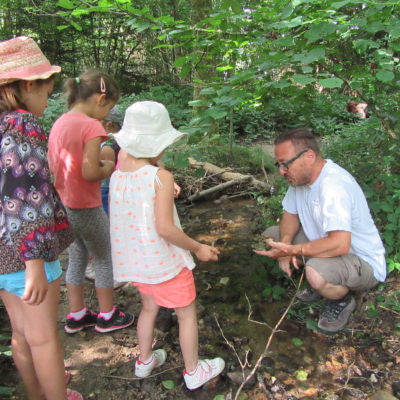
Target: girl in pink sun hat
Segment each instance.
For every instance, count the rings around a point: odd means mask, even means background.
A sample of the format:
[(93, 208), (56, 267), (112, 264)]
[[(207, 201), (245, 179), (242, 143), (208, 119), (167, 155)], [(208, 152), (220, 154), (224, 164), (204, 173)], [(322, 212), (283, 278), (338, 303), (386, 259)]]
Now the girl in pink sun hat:
[(61, 67), (51, 65), (35, 42), (26, 36), (0, 42), (0, 255), (2, 259), (0, 266), (0, 297), (6, 308), (11, 322), (13, 358), (25, 385), (29, 400), (81, 400), (82, 396), (77, 392), (66, 388), (63, 355), (57, 328), (57, 319), (61, 277), (62, 271), (58, 258), (61, 252), (66, 249), (73, 239), (66, 212), (50, 180), (50, 174), (47, 162), (47, 139), (39, 120), (43, 114), (54, 85), (54, 74), (60, 72)]
[(221, 373), (225, 365), (223, 358), (198, 360), (198, 332), (195, 300), (196, 290), (192, 271), (195, 264), (190, 252), (193, 252), (200, 261), (217, 261), (219, 252), (217, 248), (200, 243), (186, 235), (182, 230), (174, 203), (174, 179), (171, 173), (157, 165), (166, 148), (186, 135), (172, 127), (167, 109), (160, 103), (152, 101), (142, 101), (132, 104), (126, 111), (122, 129), (113, 135), (121, 149), (119, 155), (120, 167), (112, 174), (110, 182), (110, 226), (114, 276), (115, 280), (132, 282), (138, 289), (141, 296), (142, 306), (137, 325), (137, 331), (140, 353), (135, 365), (135, 375), (142, 378), (148, 377), (154, 368), (160, 367), (166, 361), (166, 352), (162, 349), (152, 350), (155, 320), (160, 306), (175, 310), (179, 324), (179, 339), (185, 366), (184, 379), (187, 388), (191, 390), (198, 388)]

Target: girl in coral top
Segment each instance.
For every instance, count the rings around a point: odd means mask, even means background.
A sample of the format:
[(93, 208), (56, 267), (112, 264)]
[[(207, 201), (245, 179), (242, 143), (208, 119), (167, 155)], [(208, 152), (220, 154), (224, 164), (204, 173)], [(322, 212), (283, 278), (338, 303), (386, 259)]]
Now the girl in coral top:
[[(68, 249), (69, 260), (66, 275), (70, 312), (67, 317), (65, 331), (71, 334), (92, 326), (98, 333), (105, 333), (130, 326), (133, 322), (133, 316), (116, 308), (113, 302), (113, 278), (108, 218), (102, 206), (101, 191), (101, 180), (110, 176), (115, 166), (115, 162), (102, 156), (100, 144), (108, 138), (101, 121), (107, 116), (119, 97), (119, 90), (115, 80), (101, 71), (90, 70), (75, 78), (67, 79), (66, 86), (69, 111), (61, 116), (54, 124), (50, 132), (48, 156), (50, 167), (54, 175), (54, 184), (67, 210), (68, 216), (75, 233), (75, 240)], [(84, 284), (85, 272), (90, 254), (93, 259), (96, 273), (95, 284), (100, 312), (96, 313), (86, 308), (84, 301)]]
[(175, 309), (178, 318), (180, 343), (185, 366), (184, 379), (188, 389), (196, 389), (222, 372), (225, 364), (221, 358), (206, 360), (198, 360), (198, 334), (195, 301), (196, 293), (192, 270), (195, 266), (191, 251), (202, 261), (217, 260), (219, 252), (216, 248), (200, 243), (186, 235), (182, 230), (174, 203), (174, 179), (171, 173), (157, 166), (157, 162), (162, 156), (165, 149), (186, 134), (172, 128), (168, 112), (162, 104), (151, 101), (136, 102), (126, 110), (124, 122), (122, 128), (114, 137), (121, 149), (119, 155), (119, 169), (112, 174), (110, 184), (110, 227), (114, 275), (114, 279), (122, 281), (131, 281), (140, 291), (142, 306), (137, 326), (140, 354), (135, 365), (135, 374), (139, 377), (148, 377), (154, 368), (161, 366), (165, 362), (166, 352), (162, 349), (152, 351), (154, 325), (160, 306)]

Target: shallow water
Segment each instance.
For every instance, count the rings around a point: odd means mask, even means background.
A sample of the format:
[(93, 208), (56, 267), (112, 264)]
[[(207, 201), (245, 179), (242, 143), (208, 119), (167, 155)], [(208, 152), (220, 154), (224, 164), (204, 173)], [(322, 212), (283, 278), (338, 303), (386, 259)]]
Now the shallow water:
[[(263, 258), (252, 253), (252, 243), (258, 234), (254, 232), (255, 228), (253, 223), (257, 210), (252, 200), (225, 201), (217, 205), (209, 202), (197, 204), (187, 212), (183, 219), (185, 232), (205, 243), (214, 243), (222, 253), (221, 261), (217, 263), (199, 263), (195, 270), (195, 277), (200, 307), (204, 307), (206, 317), (199, 324), (212, 325), (220, 334), (212, 338), (214, 350), (222, 352), (221, 356), (227, 360), (227, 371), (241, 368), (232, 348), (227, 343), (227, 339), (234, 347), (243, 363), (248, 352), (249, 363), (252, 367), (264, 351), (273, 327), (280, 319), (294, 292), (294, 287), (278, 301), (262, 295), (263, 287), (254, 276), (263, 263)], [(317, 340), (310, 330), (295, 324), (289, 320), (285, 320), (273, 337), (266, 356), (262, 364), (264, 369), (273, 375), (278, 371), (286, 371), (292, 373), (300, 369), (307, 369), (308, 365), (316, 364), (326, 354), (329, 344), (323, 340)], [(314, 372), (313, 379), (321, 381), (323, 377)], [(217, 318), (220, 328), (216, 325), (215, 318)], [(249, 318), (258, 322), (249, 322)], [(250, 306), (252, 313), (249, 317)]]

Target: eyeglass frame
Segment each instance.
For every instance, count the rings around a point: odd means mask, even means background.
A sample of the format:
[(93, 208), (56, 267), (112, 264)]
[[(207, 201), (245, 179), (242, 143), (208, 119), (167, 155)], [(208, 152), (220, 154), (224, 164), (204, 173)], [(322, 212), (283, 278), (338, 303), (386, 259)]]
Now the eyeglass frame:
[(308, 148), (301, 151), (293, 157), (287, 161), (285, 162), (280, 163), (276, 162), (275, 165), (278, 169), (283, 171), (286, 172), (289, 170), (289, 165), (293, 163), (295, 161), (310, 149)]

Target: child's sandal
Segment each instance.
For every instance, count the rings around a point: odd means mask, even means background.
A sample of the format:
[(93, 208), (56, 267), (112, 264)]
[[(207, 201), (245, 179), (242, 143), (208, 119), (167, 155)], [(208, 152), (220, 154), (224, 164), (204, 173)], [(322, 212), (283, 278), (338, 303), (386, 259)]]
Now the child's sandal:
[(67, 400), (83, 400), (83, 396), (78, 392), (74, 390), (70, 389), (67, 389)]

